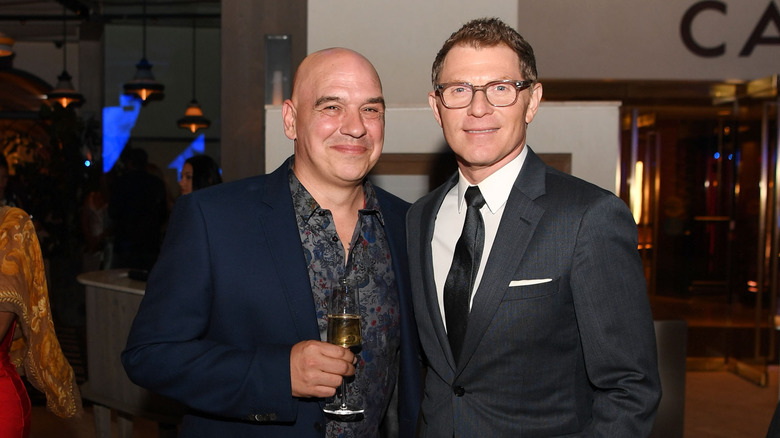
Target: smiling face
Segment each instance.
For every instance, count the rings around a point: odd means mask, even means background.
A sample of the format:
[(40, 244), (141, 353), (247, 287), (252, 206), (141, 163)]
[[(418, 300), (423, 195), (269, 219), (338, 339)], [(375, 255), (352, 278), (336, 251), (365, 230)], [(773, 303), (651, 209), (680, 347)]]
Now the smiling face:
[[(448, 143), (456, 155), (461, 172), (473, 184), (477, 184), (520, 154), (525, 144), (527, 124), (533, 120), (541, 100), (542, 84), (534, 83), (531, 87), (520, 92), (516, 104), (506, 107), (493, 107), (487, 101), (484, 92), (476, 92), (471, 105), (460, 109), (447, 109), (433, 91), (429, 94), (429, 103)], [(439, 77), (439, 83), (463, 82), (480, 85), (499, 80), (525, 80), (520, 69), (518, 55), (505, 44), (495, 46), (476, 48), (465, 45), (454, 46), (445, 57)]]
[(284, 102), (282, 109), (286, 136), (295, 141), (294, 172), (305, 186), (336, 187), (354, 187), (360, 183), (378, 160), (383, 148), (385, 107), (380, 80), (372, 65), (363, 57), (355, 52), (345, 49), (329, 49), (312, 54), (306, 58), (299, 68), (295, 78), (292, 98)]

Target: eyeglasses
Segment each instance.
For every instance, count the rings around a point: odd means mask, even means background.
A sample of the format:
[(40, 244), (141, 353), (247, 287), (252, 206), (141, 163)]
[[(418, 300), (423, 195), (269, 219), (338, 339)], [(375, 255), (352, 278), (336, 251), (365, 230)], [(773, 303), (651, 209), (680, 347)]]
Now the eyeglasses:
[(513, 105), (517, 100), (520, 91), (530, 87), (534, 81), (532, 80), (518, 81), (510, 80), (501, 80), (499, 81), (493, 81), (481, 86), (476, 86), (469, 83), (447, 83), (435, 85), (435, 92), (441, 99), (442, 103), (446, 108), (453, 109), (459, 109), (464, 108), (470, 105), (476, 92), (481, 90), (485, 93), (488, 103), (495, 107), (504, 107)]

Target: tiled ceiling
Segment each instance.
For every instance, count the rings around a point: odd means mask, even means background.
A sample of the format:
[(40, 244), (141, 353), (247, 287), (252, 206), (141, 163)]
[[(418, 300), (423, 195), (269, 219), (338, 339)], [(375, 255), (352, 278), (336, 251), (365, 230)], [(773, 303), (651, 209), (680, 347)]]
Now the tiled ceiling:
[(221, 6), (220, 0), (41, 0), (0, 0), (0, 32), (19, 41), (44, 41), (61, 40), (63, 33), (63, 20), (66, 25), (66, 33), (69, 40), (77, 38), (79, 25), (85, 21), (112, 24), (141, 24), (144, 17), (148, 26), (160, 25), (171, 26), (193, 26), (193, 19), (198, 27), (219, 27)]

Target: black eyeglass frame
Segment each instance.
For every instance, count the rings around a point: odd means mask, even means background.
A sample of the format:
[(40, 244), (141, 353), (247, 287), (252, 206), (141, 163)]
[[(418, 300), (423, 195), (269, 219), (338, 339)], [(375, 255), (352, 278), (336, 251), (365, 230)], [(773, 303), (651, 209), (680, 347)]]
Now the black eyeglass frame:
[[(514, 105), (517, 102), (520, 92), (530, 87), (535, 81), (533, 80), (523, 80), (519, 81), (513, 80), (499, 80), (495, 81), (492, 81), (480, 86), (476, 86), (470, 83), (462, 82), (456, 82), (436, 84), (434, 88), (435, 94), (438, 95), (443, 105), (449, 109), (461, 109), (470, 106), (477, 91), (483, 91), (485, 94), (487, 102), (494, 107), (506, 107)], [(497, 84), (511, 84), (515, 86), (516, 92), (515, 99), (510, 103), (503, 105), (497, 105), (491, 102), (486, 91), (488, 87), (496, 85)], [(472, 98), (467, 104), (460, 106), (449, 106), (442, 95), (442, 90), (448, 87), (457, 85), (464, 86), (472, 89)]]

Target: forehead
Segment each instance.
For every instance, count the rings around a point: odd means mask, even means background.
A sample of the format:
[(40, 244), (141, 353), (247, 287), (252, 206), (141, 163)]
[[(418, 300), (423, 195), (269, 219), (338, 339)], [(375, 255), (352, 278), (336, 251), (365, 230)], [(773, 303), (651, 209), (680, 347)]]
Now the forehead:
[(375, 70), (364, 60), (354, 56), (334, 56), (325, 59), (313, 66), (309, 74), (302, 83), (303, 88), (308, 90), (308, 95), (316, 100), (326, 97), (336, 97), (342, 99), (353, 98), (357, 100), (370, 99), (382, 96), (381, 84)]
[(503, 44), (495, 46), (475, 48), (469, 45), (457, 45), (450, 50), (443, 61), (439, 82), (457, 82), (461, 81), (479, 84), (492, 80), (505, 79), (523, 80), (522, 73), (520, 68), (518, 55), (508, 46)]

